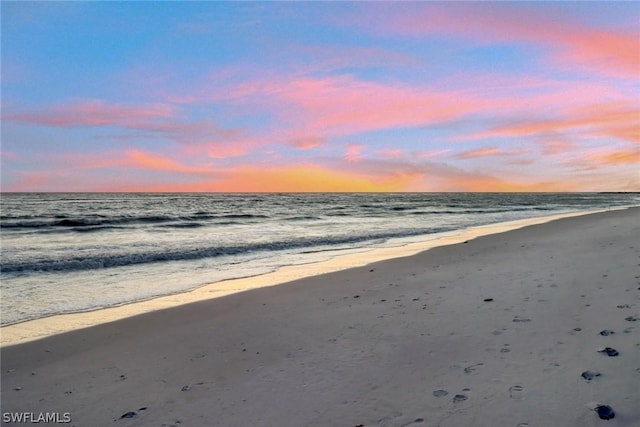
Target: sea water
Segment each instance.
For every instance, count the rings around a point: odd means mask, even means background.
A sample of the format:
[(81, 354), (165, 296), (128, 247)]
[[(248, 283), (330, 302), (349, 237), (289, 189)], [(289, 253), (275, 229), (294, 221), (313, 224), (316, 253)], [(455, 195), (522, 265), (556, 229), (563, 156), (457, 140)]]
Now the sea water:
[(322, 261), (343, 254), (408, 243), (436, 237), (441, 233), (492, 223), (577, 211), (640, 205), (640, 193), (400, 193), (392, 194), (314, 193), (279, 194), (105, 193), (6, 193), (1, 196), (0, 238), (1, 246), (0, 266), (1, 324), (5, 325), (56, 314), (98, 309), (186, 291), (209, 283), (267, 273), (284, 266)]

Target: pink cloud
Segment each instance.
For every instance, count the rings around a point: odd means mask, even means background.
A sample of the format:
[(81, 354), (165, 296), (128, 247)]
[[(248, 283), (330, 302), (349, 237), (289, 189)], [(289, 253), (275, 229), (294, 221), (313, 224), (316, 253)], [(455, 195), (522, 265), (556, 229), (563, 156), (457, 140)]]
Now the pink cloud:
[[(587, 155), (585, 159), (588, 164), (594, 167), (601, 167), (640, 163), (640, 148), (634, 147), (627, 149), (613, 149), (601, 150)], [(640, 180), (640, 171), (637, 176)]]
[(244, 143), (246, 144), (238, 143), (226, 144), (214, 143), (210, 143), (207, 147), (207, 154), (209, 158), (216, 159), (225, 159), (233, 157), (240, 157), (250, 152), (252, 148), (254, 148), (258, 145), (254, 143)]
[[(72, 171), (81, 171), (94, 170), (115, 168), (130, 165), (131, 161), (127, 156), (117, 151), (105, 151), (93, 154), (57, 151), (53, 152), (39, 151), (40, 152), (30, 154), (28, 158), (29, 162), (42, 170), (37, 174), (56, 176), (61, 176)], [(37, 172), (28, 172), (33, 175)]]
[[(63, 191), (77, 191), (81, 192), (100, 191), (110, 191), (113, 187), (109, 187), (99, 178), (93, 175), (92, 171), (88, 171), (82, 167), (65, 169), (59, 168), (52, 170), (23, 170), (15, 172), (10, 182), (6, 182), (5, 180), (1, 183), (2, 191), (14, 192)], [(122, 177), (118, 177), (108, 181), (112, 182), (117, 180)], [(57, 161), (62, 156), (58, 156)]]
[[(403, 160), (393, 159), (378, 160), (366, 158), (359, 162), (348, 165), (349, 170), (364, 176), (383, 178), (396, 177), (406, 184), (401, 191), (571, 191), (578, 190), (579, 187), (570, 182), (566, 182), (547, 176), (545, 181), (537, 180), (539, 174), (529, 177), (521, 173), (522, 163), (512, 167), (501, 167), (502, 172), (493, 171), (489, 172), (476, 169), (469, 170), (443, 162), (427, 162), (410, 159)], [(333, 167), (337, 169), (344, 169), (347, 165), (338, 163)]]
[(17, 192), (25, 192), (37, 190), (47, 185), (51, 178), (50, 174), (38, 171), (19, 171), (14, 178), (14, 182), (10, 183), (2, 182), (2, 191)]
[(145, 169), (165, 171), (169, 172), (185, 174), (190, 174), (207, 175), (212, 173), (211, 168), (196, 166), (191, 166), (185, 165), (173, 159), (167, 157), (149, 153), (139, 150), (129, 150), (126, 154), (126, 162), (131, 166)]
[[(212, 165), (192, 165), (185, 163), (185, 159), (193, 159), (188, 157), (169, 156), (135, 149), (131, 149), (124, 152), (108, 151), (97, 154), (57, 153), (38, 154), (32, 159), (46, 164), (45, 170), (17, 172), (15, 182), (3, 184), (2, 191), (58, 191), (63, 188), (67, 191), (144, 191), (149, 188), (145, 181), (157, 181), (159, 176), (165, 177), (155, 188), (165, 185), (168, 189), (173, 187), (167, 182), (176, 181), (177, 176), (181, 175), (180, 182), (187, 176), (192, 181), (216, 179), (219, 175)], [(107, 171), (111, 177), (106, 181), (102, 175)], [(131, 176), (137, 177), (132, 181)]]
[(316, 135), (329, 136), (349, 134), (394, 127), (412, 127), (445, 122), (481, 108), (487, 104), (485, 100), (472, 98), (460, 92), (440, 92), (412, 86), (384, 84), (359, 80), (351, 76), (334, 76), (322, 78), (307, 78), (266, 80), (247, 82), (241, 86), (241, 96), (232, 95), (235, 101), (260, 107), (276, 113), (284, 125), (289, 127), (293, 135)]
[(351, 163), (360, 162), (362, 153), (366, 147), (365, 145), (361, 144), (349, 144), (347, 147), (344, 155), (346, 160)]
[(13, 160), (11, 161), (17, 160), (21, 157), (20, 156), (14, 152), (10, 151), (3, 150), (1, 151), (0, 152), (0, 158), (8, 160)]
[[(591, 168), (599, 162), (583, 160), (580, 151), (589, 141), (601, 143), (603, 138), (611, 144), (618, 142), (640, 144), (640, 108), (636, 102), (622, 98), (614, 101), (595, 103), (591, 102), (581, 105), (556, 104), (557, 110), (551, 114), (541, 108), (535, 109), (528, 115), (520, 111), (515, 113), (516, 119), (498, 118), (502, 123), (488, 130), (457, 136), (452, 140), (459, 141), (479, 140), (493, 138), (502, 138), (537, 144), (543, 154), (553, 156), (562, 155), (570, 163), (575, 165), (586, 164)], [(457, 158), (469, 158), (484, 155), (501, 154), (490, 150), (484, 151), (482, 149), (476, 152), (472, 150), (458, 154)], [(608, 160), (614, 161), (615, 157)]]
[(586, 136), (603, 136), (626, 140), (630, 142), (640, 143), (640, 109), (635, 105), (624, 102), (612, 102), (568, 109), (562, 118), (542, 119), (528, 118), (520, 123), (507, 124), (496, 127), (480, 136), (486, 137), (499, 136), (522, 136), (541, 135), (577, 131)]
[(550, 139), (544, 139), (539, 143), (542, 147), (542, 152), (547, 155), (554, 155), (558, 154), (565, 153), (576, 147), (576, 143), (570, 140), (555, 137)]
[(446, 149), (433, 150), (425, 151), (417, 151), (411, 154), (415, 157), (419, 159), (427, 159), (436, 157), (440, 157), (452, 151), (453, 150), (448, 148)]
[[(544, 175), (547, 181), (536, 181), (537, 175), (528, 177), (517, 169), (499, 168), (502, 172), (487, 173), (477, 170), (467, 170), (440, 162), (432, 163), (407, 159), (393, 159), (377, 160), (363, 156), (351, 164), (348, 159), (334, 159), (331, 164), (309, 163), (284, 163), (272, 165), (251, 165), (221, 166), (197, 163), (200, 158), (171, 156), (139, 150), (129, 150), (123, 153), (108, 152), (94, 158), (86, 155), (58, 155), (53, 160), (50, 171), (20, 172), (14, 181), (3, 185), (3, 191), (46, 191), (62, 188), (72, 191), (556, 191), (589, 190), (601, 188), (582, 184), (579, 179), (567, 181), (548, 171)], [(580, 158), (586, 167), (597, 168), (608, 166), (632, 166), (638, 162), (638, 151), (619, 149), (594, 151)], [(109, 181), (102, 179), (104, 169), (111, 170)], [(56, 164), (73, 164), (74, 168), (60, 169)], [(573, 159), (572, 166), (578, 165), (578, 159)]]
[(86, 102), (54, 106), (44, 111), (25, 113), (9, 113), (5, 117), (10, 120), (56, 127), (76, 127), (113, 126), (165, 135), (170, 138), (183, 143), (198, 143), (215, 137), (224, 140), (235, 140), (245, 135), (240, 129), (224, 128), (219, 126), (211, 120), (189, 121), (180, 119), (175, 108), (165, 104), (135, 105), (109, 104), (101, 100), (95, 100)]
[(404, 150), (398, 149), (382, 149), (384, 150), (379, 150), (375, 153), (385, 158), (396, 159), (400, 158), (404, 156)]
[[(470, 117), (480, 120), (485, 117), (506, 122), (507, 118), (521, 115), (529, 119), (532, 115), (557, 114), (568, 108), (577, 108), (596, 99), (614, 103), (631, 103), (634, 99), (607, 85), (597, 84), (586, 86), (582, 83), (569, 83), (540, 79), (521, 79), (515, 82), (511, 78), (502, 76), (484, 76), (485, 81), (464, 90), (449, 89), (445, 90), (398, 83), (382, 83), (361, 80), (349, 75), (319, 78), (263, 78), (249, 81), (229, 90), (233, 102), (256, 109), (268, 111), (278, 119), (278, 138), (287, 140), (299, 148), (314, 148), (320, 144), (320, 138), (326, 139), (333, 136), (354, 134), (391, 128), (441, 125)], [(459, 141), (497, 136), (494, 131), (469, 135), (462, 134), (451, 139)], [(307, 135), (315, 135), (310, 141), (305, 139)], [(533, 84), (536, 90), (532, 93), (529, 84)], [(626, 129), (618, 129), (619, 136)], [(487, 86), (495, 88), (487, 91)]]
[(494, 147), (487, 147), (465, 151), (457, 154), (456, 157), (462, 159), (466, 159), (479, 157), (494, 156), (502, 154), (502, 150)]
[(455, 118), (470, 111), (470, 106), (458, 99), (454, 101), (450, 95), (422, 90), (413, 87), (387, 86), (371, 82), (358, 81), (349, 77), (336, 77), (323, 79), (304, 79), (295, 81), (283, 88), (280, 94), (287, 100), (304, 108), (309, 115), (308, 126), (315, 131), (323, 129), (336, 131), (357, 132), (401, 126), (415, 126), (441, 122)]
[(553, 16), (542, 14), (534, 8), (525, 6), (505, 3), (496, 4), (464, 3), (425, 3), (422, 7), (405, 9), (408, 11), (398, 13), (396, 8), (385, 9), (386, 15), (367, 20), (361, 24), (370, 27), (370, 22), (376, 22), (376, 31), (415, 35), (443, 34), (458, 38), (462, 37), (475, 43), (500, 42), (517, 42), (544, 46), (550, 48), (551, 57), (556, 62), (563, 65), (573, 67), (577, 66), (610, 75), (637, 78), (640, 64), (637, 33), (593, 28), (578, 22), (571, 16), (555, 10)]
[(290, 145), (291, 145), (302, 150), (310, 150), (322, 146), (327, 142), (323, 138), (319, 137), (303, 137), (301, 138), (296, 138), (291, 141)]
[(213, 158), (222, 158), (240, 156), (268, 143), (264, 137), (258, 138), (250, 136), (244, 129), (223, 127), (211, 120), (200, 120), (196, 121), (183, 119), (173, 107), (165, 104), (133, 105), (109, 104), (101, 100), (53, 106), (49, 109), (37, 112), (4, 114), (3, 119), (55, 127), (81, 127), (112, 126), (142, 132), (134, 135), (128, 134), (95, 137), (103, 139), (134, 140), (142, 137), (159, 136), (176, 142), (186, 146), (188, 151), (195, 153), (204, 153)]
[(416, 61), (409, 55), (376, 47), (325, 45), (292, 45), (288, 46), (287, 51), (297, 60), (290, 67), (296, 75), (306, 75), (314, 73), (324, 73), (348, 68), (373, 67), (405, 67), (415, 65)]
[(506, 151), (502, 149), (495, 147), (482, 147), (484, 148), (479, 148), (465, 151), (461, 152), (456, 155), (456, 158), (461, 159), (468, 159), (481, 157), (494, 156), (512, 156), (524, 154), (527, 150), (516, 150)]
[(104, 126), (113, 125), (129, 125), (140, 119), (161, 118), (169, 118), (175, 115), (174, 108), (166, 104), (152, 104), (140, 106), (135, 106), (120, 104), (109, 104), (102, 100), (93, 100), (73, 104), (55, 106), (48, 110), (29, 113), (10, 113), (3, 116), (7, 119), (22, 122), (58, 127)]

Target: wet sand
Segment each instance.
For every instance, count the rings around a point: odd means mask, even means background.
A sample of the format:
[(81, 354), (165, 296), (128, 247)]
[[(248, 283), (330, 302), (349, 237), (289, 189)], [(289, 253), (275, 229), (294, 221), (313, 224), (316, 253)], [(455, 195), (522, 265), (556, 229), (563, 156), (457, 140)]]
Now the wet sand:
[(235, 293), (287, 283), (297, 279), (363, 266), (379, 261), (413, 255), (432, 248), (464, 242), (477, 237), (517, 229), (525, 226), (545, 223), (556, 219), (574, 217), (603, 211), (599, 211), (564, 213), (484, 225), (448, 232), (424, 236), (421, 240), (399, 246), (375, 248), (364, 248), (354, 253), (339, 255), (324, 261), (283, 267), (270, 273), (212, 283), (192, 290), (122, 305), (83, 312), (62, 314), (0, 327), (0, 346), (14, 345), (58, 334), (126, 318), (141, 314), (213, 298), (217, 298)]
[[(482, 237), (404, 257), (147, 313), (2, 349), (2, 412), (69, 413), (72, 425), (113, 426), (359, 426), (640, 426), (640, 221), (638, 208), (569, 218)], [(614, 415), (597, 405), (611, 405)]]

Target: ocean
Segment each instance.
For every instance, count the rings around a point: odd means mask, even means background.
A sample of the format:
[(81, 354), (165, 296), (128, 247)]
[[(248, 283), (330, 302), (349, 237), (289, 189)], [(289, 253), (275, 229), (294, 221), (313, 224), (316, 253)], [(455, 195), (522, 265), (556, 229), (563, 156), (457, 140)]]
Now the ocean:
[(0, 240), (1, 244), (0, 295), (0, 324), (6, 325), (57, 314), (94, 310), (181, 292), (223, 280), (266, 274), (283, 266), (317, 262), (341, 255), (380, 247), (401, 246), (413, 242), (434, 238), (443, 233), (480, 225), (569, 212), (640, 205), (640, 193), (394, 193), (371, 194), (333, 193), (258, 194), (126, 193), (5, 193), (1, 195)]

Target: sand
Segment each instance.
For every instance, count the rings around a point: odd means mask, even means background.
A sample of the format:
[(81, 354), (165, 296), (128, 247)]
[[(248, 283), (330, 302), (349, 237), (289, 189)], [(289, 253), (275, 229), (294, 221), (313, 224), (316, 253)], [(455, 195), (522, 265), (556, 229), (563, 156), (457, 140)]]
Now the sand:
[(512, 230), (531, 225), (540, 224), (562, 218), (567, 218), (605, 211), (603, 209), (587, 212), (583, 211), (550, 215), (472, 227), (465, 229), (430, 235), (418, 241), (397, 246), (366, 249), (353, 253), (339, 255), (325, 261), (283, 267), (271, 273), (213, 283), (184, 292), (153, 298), (148, 300), (95, 310), (57, 315), (7, 326), (0, 328), (0, 346), (13, 345), (31, 341), (49, 336), (126, 318), (141, 314), (203, 300), (220, 297), (249, 290), (277, 285), (298, 279), (370, 264), (378, 261), (412, 255), (435, 247), (464, 242), (482, 236)]
[[(482, 237), (404, 257), (147, 313), (2, 349), (2, 413), (68, 413), (74, 426), (334, 426), (638, 426), (640, 417), (640, 208), (569, 218)], [(594, 409), (598, 405), (610, 405), (616, 413), (614, 419), (602, 420)], [(615, 357), (599, 351), (608, 347), (619, 352)]]

